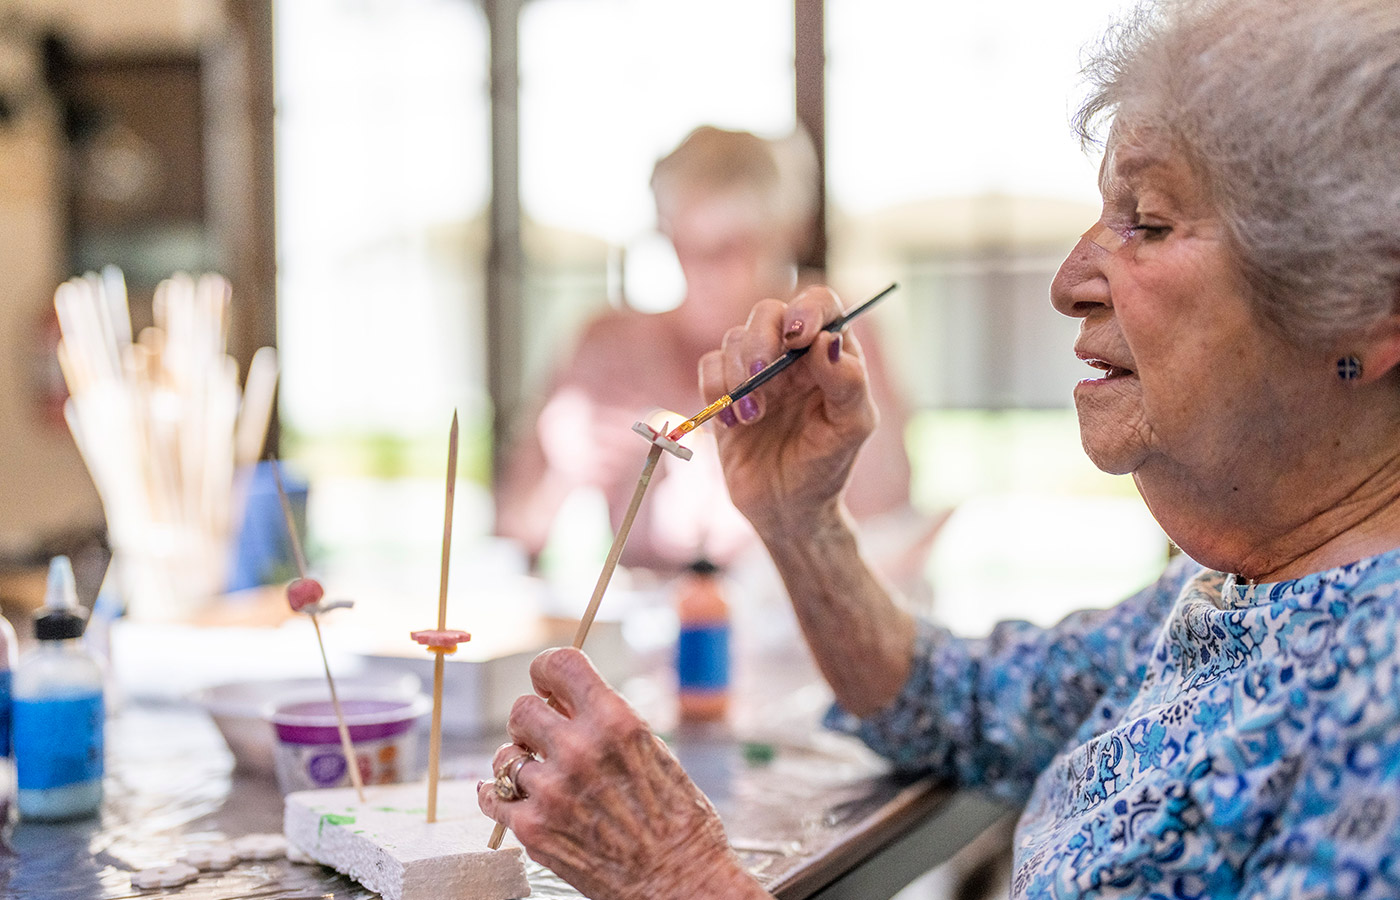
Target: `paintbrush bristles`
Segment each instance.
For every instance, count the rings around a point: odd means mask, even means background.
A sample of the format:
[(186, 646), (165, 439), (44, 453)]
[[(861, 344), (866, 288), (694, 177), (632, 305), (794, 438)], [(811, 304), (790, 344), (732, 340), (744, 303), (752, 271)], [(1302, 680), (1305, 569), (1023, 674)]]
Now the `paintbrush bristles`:
[(726, 394), (707, 406), (694, 416), (683, 422), (665, 436), (671, 441), (676, 441), (704, 423), (734, 402), (732, 395)]

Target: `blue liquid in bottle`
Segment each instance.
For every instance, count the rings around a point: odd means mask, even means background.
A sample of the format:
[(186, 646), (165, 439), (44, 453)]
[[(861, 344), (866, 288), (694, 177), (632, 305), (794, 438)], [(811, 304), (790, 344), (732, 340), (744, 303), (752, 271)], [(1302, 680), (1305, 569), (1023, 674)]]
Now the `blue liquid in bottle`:
[(97, 814), (102, 799), (104, 706), (102, 669), (82, 645), (85, 613), (77, 604), (71, 565), (66, 557), (56, 557), (51, 564), (46, 605), (35, 617), (36, 647), (23, 656), (13, 678), (13, 741), (18, 783), (17, 804), (21, 819), (41, 821), (72, 819)]

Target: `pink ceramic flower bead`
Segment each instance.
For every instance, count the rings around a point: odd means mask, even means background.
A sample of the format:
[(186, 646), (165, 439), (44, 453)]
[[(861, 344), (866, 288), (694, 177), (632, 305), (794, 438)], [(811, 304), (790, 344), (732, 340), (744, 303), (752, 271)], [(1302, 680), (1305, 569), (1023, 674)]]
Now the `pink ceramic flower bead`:
[(304, 608), (320, 601), (324, 595), (324, 590), (317, 580), (306, 578), (299, 578), (292, 581), (287, 588), (288, 601), (293, 611), (300, 611)]
[(444, 650), (449, 653), (455, 651), (459, 643), (468, 642), (471, 638), (471, 634), (462, 630), (423, 630), (411, 632), (412, 639), (419, 643), (431, 648)]

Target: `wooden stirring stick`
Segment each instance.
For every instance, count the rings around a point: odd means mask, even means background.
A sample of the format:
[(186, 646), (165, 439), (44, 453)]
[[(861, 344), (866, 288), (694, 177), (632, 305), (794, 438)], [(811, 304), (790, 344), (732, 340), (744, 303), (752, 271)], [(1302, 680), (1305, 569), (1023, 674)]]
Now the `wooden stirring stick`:
[[(631, 500), (604, 563), (588, 605), (578, 625), (572, 646), (576, 649), (581, 649), (599, 608), (604, 594), (619, 560), (637, 513), (663, 449), (662, 445), (653, 441)], [(506, 827), (498, 821), (487, 844), (489, 849), (499, 849)], [(557, 709), (558, 705), (552, 696), (547, 705)]]
[[(344, 755), (352, 782), (361, 803), (365, 802), (364, 788), (342, 709), (337, 695), (314, 605), (306, 609), (315, 630)], [(307, 579), (306, 561), (300, 544), (293, 511), (280, 474), (280, 466), (274, 455), (268, 454), (268, 461), (271, 465), (299, 576), (303, 580)]]

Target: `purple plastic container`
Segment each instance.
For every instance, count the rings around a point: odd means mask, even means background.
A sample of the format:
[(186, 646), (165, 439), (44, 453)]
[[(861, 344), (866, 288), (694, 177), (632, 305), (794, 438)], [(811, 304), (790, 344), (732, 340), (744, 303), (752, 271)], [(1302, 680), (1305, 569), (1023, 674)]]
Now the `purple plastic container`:
[[(269, 718), (277, 738), (276, 771), (279, 786), (284, 793), (300, 790), (346, 786), (352, 784), (341, 743), (333, 706), (329, 700), (283, 703)], [(417, 767), (415, 722), (431, 708), (428, 699), (421, 695), (410, 700), (394, 699), (346, 699), (341, 702), (356, 761), (364, 784), (394, 783), (412, 778)]]

